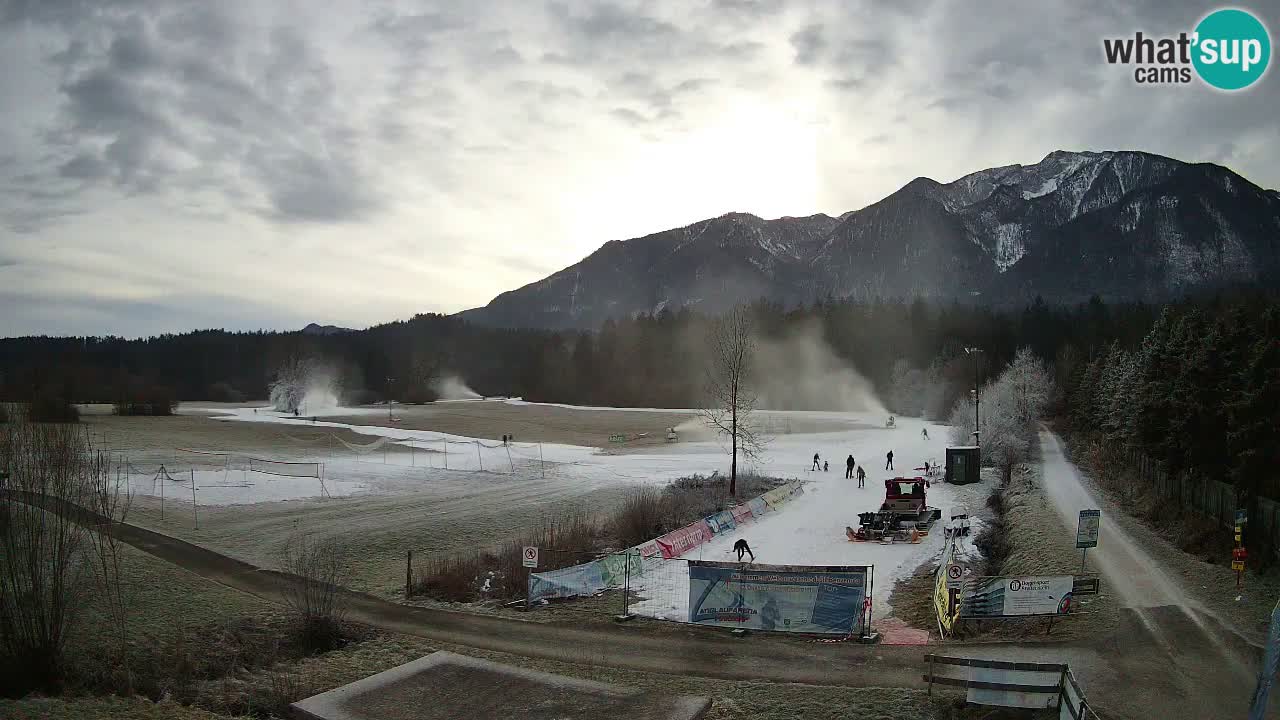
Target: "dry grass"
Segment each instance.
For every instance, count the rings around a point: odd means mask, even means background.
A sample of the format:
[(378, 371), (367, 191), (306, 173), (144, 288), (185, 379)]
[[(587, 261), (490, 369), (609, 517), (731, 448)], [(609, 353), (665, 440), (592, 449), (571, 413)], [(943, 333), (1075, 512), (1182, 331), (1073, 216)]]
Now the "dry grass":
[(739, 476), (739, 496), (729, 497), (727, 477), (715, 473), (710, 476), (696, 475), (679, 479), (659, 490), (645, 485), (627, 490), (620, 507), (602, 517), (593, 515), (580, 508), (569, 508), (531, 531), (491, 549), (430, 559), (415, 578), (411, 594), (454, 602), (470, 602), (489, 599), (512, 599), (524, 597), (527, 592), (529, 569), (522, 566), (521, 548), (528, 546), (540, 547), (539, 571), (555, 570), (588, 562), (605, 553), (637, 545), (718, 512), (779, 485), (781, 480), (756, 476)]

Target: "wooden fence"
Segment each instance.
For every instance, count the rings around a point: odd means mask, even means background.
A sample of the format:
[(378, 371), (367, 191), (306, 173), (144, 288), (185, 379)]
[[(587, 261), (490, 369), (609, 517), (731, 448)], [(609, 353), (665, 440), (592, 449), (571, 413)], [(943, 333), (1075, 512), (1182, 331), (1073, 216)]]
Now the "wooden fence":
[[(1179, 476), (1171, 475), (1157, 462), (1135, 451), (1129, 454), (1129, 458), (1143, 483), (1152, 488), (1161, 499), (1173, 502), (1179, 507), (1201, 515), (1228, 529), (1233, 527), (1237, 503), (1235, 487), (1230, 484), (1185, 473)], [(1248, 546), (1257, 551), (1266, 550), (1274, 554), (1280, 551), (1280, 503), (1259, 495), (1254, 511), (1250, 513), (1245, 535)]]

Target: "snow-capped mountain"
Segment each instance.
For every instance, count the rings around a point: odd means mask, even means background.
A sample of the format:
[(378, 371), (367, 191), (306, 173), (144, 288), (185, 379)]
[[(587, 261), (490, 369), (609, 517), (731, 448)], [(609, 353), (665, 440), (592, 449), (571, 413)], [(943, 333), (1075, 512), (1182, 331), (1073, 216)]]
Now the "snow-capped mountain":
[(874, 205), (833, 218), (825, 215), (767, 220), (738, 212), (636, 239), (609, 242), (581, 262), (534, 283), (498, 296), (487, 306), (463, 312), (463, 316), (484, 324), (548, 327), (594, 327), (607, 318), (688, 306), (710, 311), (762, 296), (785, 303), (809, 302), (818, 298), (969, 298), (991, 303), (1023, 302), (1039, 296), (1049, 301), (1079, 301), (1096, 294), (1109, 299), (1161, 300), (1203, 287), (1271, 279), (1280, 265), (1280, 192), (1259, 188), (1228, 169), (1213, 164), (1192, 164), (1142, 152), (1053, 152), (1032, 166), (1012, 165), (977, 171), (945, 185), (922, 176)]

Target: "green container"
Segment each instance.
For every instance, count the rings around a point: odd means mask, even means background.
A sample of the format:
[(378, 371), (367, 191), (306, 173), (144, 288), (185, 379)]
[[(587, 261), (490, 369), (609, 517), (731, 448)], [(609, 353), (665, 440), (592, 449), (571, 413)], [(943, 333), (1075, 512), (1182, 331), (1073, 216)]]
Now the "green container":
[(980, 448), (976, 446), (962, 446), (960, 447), (947, 447), (946, 452), (946, 471), (945, 478), (946, 482), (956, 484), (966, 484), (980, 482)]

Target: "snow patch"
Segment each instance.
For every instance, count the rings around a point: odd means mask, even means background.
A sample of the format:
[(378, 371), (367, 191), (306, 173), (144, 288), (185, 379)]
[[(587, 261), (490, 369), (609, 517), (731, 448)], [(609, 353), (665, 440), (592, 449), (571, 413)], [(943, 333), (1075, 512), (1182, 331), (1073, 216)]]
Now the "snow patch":
[(995, 233), (994, 260), (1000, 272), (1004, 272), (1014, 265), (1026, 254), (1025, 235), (1025, 229), (1020, 223), (1006, 223), (996, 226)]

